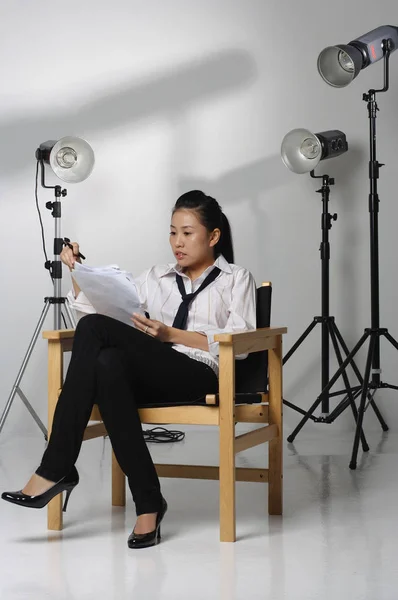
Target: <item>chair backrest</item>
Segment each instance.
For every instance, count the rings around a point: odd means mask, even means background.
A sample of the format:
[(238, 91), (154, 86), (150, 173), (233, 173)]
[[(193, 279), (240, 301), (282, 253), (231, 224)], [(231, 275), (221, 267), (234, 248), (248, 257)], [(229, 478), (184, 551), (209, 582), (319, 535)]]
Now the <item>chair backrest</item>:
[[(236, 380), (236, 393), (243, 393), (247, 394), (267, 391), (268, 383), (268, 351), (253, 352), (244, 360), (237, 360), (235, 364)], [(257, 328), (269, 327), (271, 320), (271, 309), (272, 285), (268, 282), (257, 289), (256, 318), (256, 322)]]

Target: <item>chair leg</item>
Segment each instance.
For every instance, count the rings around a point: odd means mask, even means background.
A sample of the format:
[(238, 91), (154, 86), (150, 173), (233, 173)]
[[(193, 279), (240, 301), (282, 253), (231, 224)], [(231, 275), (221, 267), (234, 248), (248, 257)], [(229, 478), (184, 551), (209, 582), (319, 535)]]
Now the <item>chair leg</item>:
[[(53, 422), (53, 418), (59, 395), (63, 382), (63, 351), (61, 342), (49, 340), (48, 347), (48, 436), (50, 436)], [(63, 530), (62, 494), (58, 494), (47, 506), (47, 525), (49, 530), (54, 530), (58, 531)]]
[(225, 542), (235, 542), (236, 538), (236, 519), (235, 496), (235, 451), (234, 390), (235, 365), (232, 345), (226, 346), (220, 344), (220, 378), (219, 383), (220, 405), (219, 413), (220, 415), (219, 432), (220, 436), (220, 467), (219, 471), (220, 489), (220, 541)]
[(270, 515), (281, 515), (283, 508), (283, 427), (282, 410), (283, 406), (282, 395), (282, 336), (278, 336), (277, 346), (269, 352), (269, 424), (276, 424), (278, 428), (278, 437), (269, 442), (269, 469), (268, 492), (268, 511)]
[(63, 501), (63, 494), (60, 494), (48, 503), (47, 508), (47, 526), (48, 530), (59, 531), (63, 530), (63, 515), (62, 511)]
[(115, 456), (112, 450), (112, 506), (125, 506), (126, 502), (126, 478), (124, 473), (120, 467), (118, 462)]

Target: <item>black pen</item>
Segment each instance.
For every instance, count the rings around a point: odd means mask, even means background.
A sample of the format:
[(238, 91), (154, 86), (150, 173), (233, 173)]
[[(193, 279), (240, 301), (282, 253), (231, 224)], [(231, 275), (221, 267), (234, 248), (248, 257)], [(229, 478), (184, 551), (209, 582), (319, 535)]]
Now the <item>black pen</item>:
[[(70, 239), (65, 237), (63, 240), (65, 245), (69, 247), (69, 248), (73, 250), (73, 247), (71, 243), (70, 244)], [(77, 256), (82, 259), (85, 260), (86, 258), (84, 255), (79, 252), (78, 255), (73, 254), (75, 255), (73, 256)]]

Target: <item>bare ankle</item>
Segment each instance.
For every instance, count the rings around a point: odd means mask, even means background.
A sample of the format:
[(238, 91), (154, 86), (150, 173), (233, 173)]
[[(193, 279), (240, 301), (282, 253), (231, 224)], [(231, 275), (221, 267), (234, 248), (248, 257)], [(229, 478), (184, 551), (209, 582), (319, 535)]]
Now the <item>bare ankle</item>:
[(147, 513), (138, 516), (136, 524), (133, 531), (137, 534), (144, 534), (152, 532), (156, 527), (156, 521), (157, 513)]
[(55, 482), (46, 479), (34, 473), (29, 480), (25, 486), (22, 490), (22, 492), (28, 495), (38, 495), (44, 493), (54, 485), (55, 485)]

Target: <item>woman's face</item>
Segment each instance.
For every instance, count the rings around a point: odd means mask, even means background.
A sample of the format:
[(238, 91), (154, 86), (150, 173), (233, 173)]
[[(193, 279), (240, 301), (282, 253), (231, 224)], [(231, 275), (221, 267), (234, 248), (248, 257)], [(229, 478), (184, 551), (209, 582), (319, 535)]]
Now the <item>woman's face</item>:
[(208, 262), (211, 264), (214, 260), (214, 246), (218, 242), (220, 235), (220, 230), (216, 228), (213, 232), (209, 233), (206, 228), (200, 221), (196, 212), (191, 209), (179, 209), (173, 214), (170, 229), (170, 243), (172, 250), (179, 265), (184, 268), (190, 267)]

